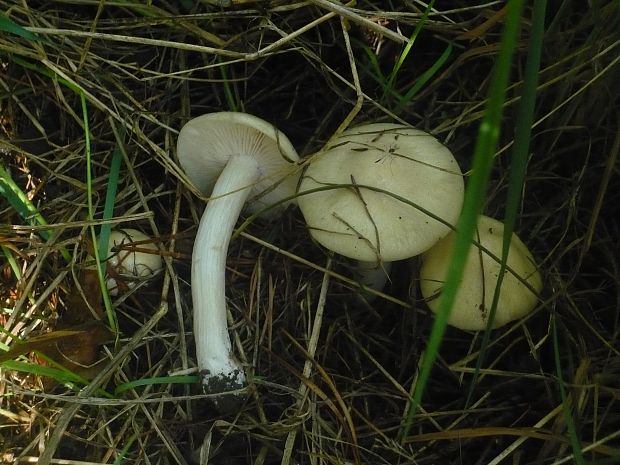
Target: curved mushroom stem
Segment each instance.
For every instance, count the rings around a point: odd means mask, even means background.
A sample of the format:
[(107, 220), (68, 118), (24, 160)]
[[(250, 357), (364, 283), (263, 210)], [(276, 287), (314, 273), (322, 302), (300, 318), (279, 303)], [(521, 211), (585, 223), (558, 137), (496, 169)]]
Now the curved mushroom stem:
[(251, 157), (240, 155), (233, 155), (229, 160), (216, 183), (199, 225), (192, 256), (192, 272), (191, 276), (194, 324), (194, 333), (198, 366), (203, 377), (203, 386), (209, 392), (220, 392), (242, 387), (245, 382), (245, 375), (242, 367), (232, 354), (230, 337), (228, 332), (225, 289), (225, 274), (227, 251), (234, 226), (251, 190), (252, 185), (259, 179), (260, 171), (257, 162)]

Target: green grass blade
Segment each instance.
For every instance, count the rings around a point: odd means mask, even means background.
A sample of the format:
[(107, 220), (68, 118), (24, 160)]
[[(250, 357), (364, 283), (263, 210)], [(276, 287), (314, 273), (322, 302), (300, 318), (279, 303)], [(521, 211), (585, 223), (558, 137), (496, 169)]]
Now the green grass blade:
[(19, 36), (30, 41), (43, 41), (38, 36), (24, 28), (16, 23), (3, 13), (0, 13), (0, 31), (2, 31)]
[[(58, 383), (67, 386), (76, 391), (79, 391), (81, 387), (86, 386), (90, 381), (62, 366), (38, 351), (37, 355), (44, 359), (50, 366), (16, 360), (8, 360), (0, 363), (0, 367), (4, 369), (18, 372), (31, 374), (40, 377), (44, 377), (52, 379)], [(99, 389), (96, 393), (111, 400), (114, 396), (103, 389)]]
[[(25, 87), (23, 88), (16, 89), (9, 93), (1, 94), (0, 97), (0, 102), (4, 101), (4, 100), (8, 101), (14, 98), (15, 97), (19, 97), (33, 94), (33, 90), (29, 88)], [(0, 56), (3, 56), (2, 52), (0, 52)]]
[[(116, 317), (108, 291), (105, 283), (104, 266), (101, 262), (107, 260), (107, 247), (112, 226), (105, 222), (101, 225), (98, 239), (96, 259), (97, 263), (99, 281), (104, 305), (110, 326), (114, 330), (116, 327)], [(117, 139), (117, 145), (112, 154), (110, 165), (103, 215), (102, 219), (107, 220), (113, 217), (115, 202), (119, 179), (122, 156), (120, 145), (123, 141), (125, 131), (122, 127), (119, 135), (115, 127), (113, 131)]]
[[(87, 206), (88, 210), (88, 219), (94, 222), (94, 211), (92, 190), (92, 157), (88, 116), (88, 110), (86, 98), (84, 92), (80, 91), (79, 95), (81, 103), (85, 141), (86, 163)], [(107, 290), (101, 257), (98, 246), (93, 246), (93, 250), (95, 257), (98, 279), (103, 299), (109, 326), (114, 333), (118, 335), (118, 326), (116, 316)], [(94, 224), (90, 224), (91, 240), (93, 245), (97, 244), (97, 237)]]
[[(21, 281), (22, 275), (21, 270), (11, 250), (7, 247), (3, 245), (0, 245), (0, 249), (1, 249), (12, 271), (15, 276), (17, 282)], [(30, 303), (34, 305), (36, 300), (31, 290), (28, 294), (28, 299)]]
[(554, 360), (556, 367), (556, 374), (558, 382), (558, 387), (562, 401), (564, 417), (569, 436), (569, 438), (573, 451), (575, 462), (578, 465), (585, 465), (586, 463), (581, 449), (581, 445), (578, 437), (574, 420), (571, 411), (571, 402), (569, 402), (564, 385), (564, 382), (562, 374), (562, 365), (560, 355), (560, 347), (558, 337), (557, 324), (555, 314), (551, 320), (551, 325), (553, 340), (554, 356)]
[[(0, 194), (4, 197), (23, 220), (32, 225), (47, 225), (47, 222), (34, 205), (14, 181), (4, 166), (0, 164)], [(37, 232), (45, 240), (49, 239), (50, 235), (49, 231), (42, 229)]]
[(115, 460), (113, 463), (115, 465), (121, 465), (127, 458), (129, 451), (134, 443), (137, 439), (137, 433), (133, 433), (129, 438), (121, 450), (119, 451)]
[[(507, 257), (508, 251), (506, 245), (510, 243), (511, 238), (521, 202), (528, 160), (531, 136), (534, 120), (538, 82), (544, 32), (546, 9), (547, 0), (535, 0), (533, 7), (531, 33), (530, 41), (525, 69), (523, 91), (519, 107), (515, 130), (515, 137), (510, 166), (510, 173), (505, 214), (504, 245), (504, 253)], [(505, 266), (505, 257), (503, 257), (503, 265)]]
[[(112, 153), (108, 178), (106, 194), (102, 219), (107, 220), (112, 219), (118, 186), (122, 156), (121, 149), (117, 146)], [(103, 223), (100, 228), (98, 248), (100, 257), (106, 258), (107, 246), (112, 226), (108, 223)], [(124, 128), (121, 128), (121, 133), (120, 135), (121, 141), (124, 134)]]
[(4, 245), (0, 245), (0, 249), (3, 253), (11, 269), (17, 280), (20, 280), (22, 275), (19, 267), (10, 249)]
[(155, 385), (182, 384), (194, 384), (200, 381), (200, 377), (195, 375), (181, 375), (177, 376), (171, 376), (147, 378), (140, 379), (121, 384), (116, 387), (114, 394), (117, 396), (127, 391), (138, 387)]
[[(234, 93), (232, 86), (232, 81), (228, 77), (227, 65), (223, 64), (219, 67), (222, 76), (223, 86), (226, 99), (228, 105), (229, 111), (238, 111), (238, 104), (236, 99)], [(221, 59), (217, 59), (221, 63)]]
[(478, 217), (481, 213), (499, 136), (501, 123), (501, 118), (508, 85), (513, 53), (516, 47), (523, 4), (523, 0), (511, 0), (502, 35), (500, 51), (493, 72), (485, 114), (479, 128), (474, 154), (472, 175), (469, 180), (465, 194), (463, 210), (458, 223), (451, 263), (447, 275), (445, 284), (439, 299), (439, 305), (413, 394), (400, 435), (401, 440), (408, 436), (416, 412), (420, 404), (444, 335), (448, 320), (456, 295), (476, 226)]
[(490, 342), (491, 328), (495, 315), (505, 271), (511, 240), (521, 201), (527, 166), (531, 135), (534, 119), (537, 90), (544, 32), (546, 7), (546, 0), (535, 0), (533, 7), (531, 34), (525, 69), (523, 90), (519, 106), (515, 130), (515, 137), (510, 164), (510, 171), (505, 212), (502, 254), (499, 275), (495, 290), (486, 330), (482, 341), (480, 353), (469, 388), (465, 408), (469, 405), (474, 391), (479, 371), (484, 361), (486, 350)]
[(353, 39), (352, 37), (351, 42), (363, 52), (367, 60), (361, 62), (359, 67), (363, 74), (370, 76), (375, 82), (381, 86), (384, 95), (388, 93), (386, 77), (383, 73), (375, 53), (370, 47), (360, 40)]
[(393, 89), (396, 78), (403, 64), (407, 58), (420, 32), (424, 26), (428, 18), (428, 16), (434, 4), (434, 0), (431, 0), (428, 4), (421, 18), (418, 22), (410, 39), (405, 46), (402, 53), (399, 56), (388, 78), (387, 87), (388, 91)]
[(47, 377), (53, 379), (61, 384), (72, 384), (84, 385), (88, 383), (88, 382), (79, 376), (67, 370), (20, 361), (11, 360), (0, 363), (0, 366), (4, 369), (26, 373), (41, 377)]
[(16, 64), (24, 68), (29, 69), (41, 75), (52, 79), (65, 86), (73, 91), (78, 94), (82, 91), (79, 87), (63, 78), (57, 75), (56, 73), (49, 69), (38, 65), (17, 56), (11, 56), (11, 61)]
[[(4, 197), (24, 221), (31, 225), (35, 225), (44, 226), (49, 224), (47, 222), (38, 210), (14, 181), (2, 164), (0, 164), (0, 195)], [(71, 254), (62, 246), (59, 251), (67, 262), (71, 262)], [(37, 233), (45, 240), (49, 240), (51, 234), (48, 230), (40, 229)]]
[(453, 48), (452, 44), (448, 44), (448, 45), (442, 54), (435, 62), (435, 63), (422, 74), (418, 78), (411, 87), (400, 100), (394, 111), (397, 115), (401, 112), (405, 106), (407, 106), (418, 92), (432, 79), (448, 60), (452, 54)]

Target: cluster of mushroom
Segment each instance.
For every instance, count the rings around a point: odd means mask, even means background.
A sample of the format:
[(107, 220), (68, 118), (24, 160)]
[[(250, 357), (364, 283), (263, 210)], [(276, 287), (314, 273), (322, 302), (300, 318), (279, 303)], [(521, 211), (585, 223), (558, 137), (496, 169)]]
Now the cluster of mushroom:
[[(272, 215), (296, 197), (311, 234), (322, 246), (357, 261), (361, 283), (380, 289), (385, 282), (390, 262), (422, 254), (421, 290), (430, 308), (435, 309), (436, 296), (441, 290), (450, 257), (455, 225), (462, 209), (464, 190), (463, 175), (451, 152), (430, 134), (399, 124), (378, 123), (362, 125), (345, 131), (311, 159), (303, 175), (299, 179), (298, 155), (288, 138), (274, 126), (254, 116), (235, 112), (222, 112), (204, 115), (189, 121), (180, 131), (176, 149), (180, 163), (194, 187), (210, 197), (199, 225), (192, 257), (191, 281), (197, 362), (206, 389), (214, 393), (241, 387), (246, 383), (243, 367), (234, 356), (228, 331), (225, 291), (226, 254), (235, 223), (246, 202), (250, 211), (266, 211)], [(481, 247), (472, 247), (456, 304), (449, 323), (459, 328), (476, 330), (485, 328), (497, 278), (502, 247), (502, 224), (486, 217), (480, 217), (477, 242)], [(524, 244), (513, 234), (507, 269), (494, 322), (495, 328), (522, 316), (533, 308), (542, 285), (534, 260)]]
[[(361, 262), (363, 271), (376, 267), (385, 276), (390, 261), (421, 255), (420, 290), (432, 312), (437, 310), (437, 304), (450, 262), (455, 234), (454, 227), (460, 214), (464, 195), (463, 177), (457, 162), (449, 150), (428, 133), (399, 124), (366, 124), (345, 131), (311, 162), (301, 180), (299, 191), (299, 205), (313, 237), (326, 248)], [(499, 276), (503, 243), (503, 223), (482, 215), (478, 222), (476, 245), (470, 249), (463, 278), (448, 323), (463, 330), (481, 330), (486, 328), (496, 283)], [(521, 240), (513, 233), (506, 269), (492, 326), (496, 328), (527, 314), (535, 307), (542, 282), (533, 257)], [(379, 289), (385, 281), (362, 275), (360, 281), (364, 283), (374, 282)]]

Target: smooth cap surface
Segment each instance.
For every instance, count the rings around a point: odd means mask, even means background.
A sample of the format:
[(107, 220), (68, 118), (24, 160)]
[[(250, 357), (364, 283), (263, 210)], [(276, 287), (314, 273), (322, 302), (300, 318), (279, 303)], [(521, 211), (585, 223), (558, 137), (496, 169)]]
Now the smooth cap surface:
[[(483, 330), (486, 326), (500, 269), (500, 263), (473, 244), (468, 255), (462, 280), (449, 321), (450, 325), (466, 330)], [(513, 233), (507, 262), (507, 266), (530, 285), (532, 291), (512, 273), (507, 270), (503, 280), (498, 304), (492, 328), (496, 328), (527, 315), (535, 306), (542, 287), (542, 281), (534, 260), (526, 245)], [(433, 313), (437, 311), (438, 297), (441, 291), (450, 261), (455, 237), (455, 233), (451, 233), (440, 241), (422, 256), (422, 264), (420, 272), (420, 286), (422, 294)], [(499, 259), (502, 253), (504, 223), (485, 216), (481, 216), (478, 223), (478, 235), (474, 237), (481, 245)]]
[(297, 179), (290, 175), (295, 162), (299, 159), (297, 152), (287, 137), (273, 125), (255, 116), (239, 112), (218, 112), (206, 114), (195, 118), (184, 125), (180, 132), (177, 142), (177, 152), (181, 166), (197, 189), (207, 196), (211, 192), (220, 174), (231, 156), (242, 155), (254, 158), (257, 162), (261, 172), (258, 182), (254, 185), (250, 194), (250, 200), (255, 196), (261, 196), (261, 202), (265, 204), (275, 203), (283, 198), (295, 193)]
[[(400, 124), (374, 123), (348, 129), (332, 142), (330, 147), (309, 164), (300, 184), (298, 202), (313, 237), (326, 248), (351, 258), (369, 261), (392, 261), (414, 256), (426, 250), (450, 231), (450, 227), (433, 217), (438, 217), (448, 224), (455, 224), (462, 208), (464, 184), (460, 168), (450, 151), (430, 134)], [(328, 189), (303, 195), (305, 191), (324, 187)]]

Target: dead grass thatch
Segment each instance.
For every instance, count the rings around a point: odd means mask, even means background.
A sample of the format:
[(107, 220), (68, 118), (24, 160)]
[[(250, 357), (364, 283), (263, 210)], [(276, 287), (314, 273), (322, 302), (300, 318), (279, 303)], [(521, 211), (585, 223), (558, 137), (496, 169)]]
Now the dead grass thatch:
[[(398, 119), (434, 133), (452, 149), (467, 171), (503, 23), (500, 3), (437, 2), (396, 80), (396, 91), (403, 94), (452, 46), (450, 57), (411, 100), (400, 106), (377, 73), (387, 75), (423, 14), (419, 2), (358, 1), (356, 5), (322, 0), (292, 2), (255, 0), (150, 2), (70, 0), (0, 1), (0, 10), (23, 30), (0, 34), (0, 162), (51, 226), (47, 240), (0, 197), (0, 243), (6, 252), (0, 262), (1, 329), (5, 348), (72, 323), (84, 324), (102, 315), (97, 293), (91, 294), (83, 279), (91, 226), (101, 224), (113, 153), (121, 153), (121, 167), (111, 224), (143, 229), (160, 244), (167, 268), (159, 280), (112, 301), (121, 333), (103, 347), (96, 369), (82, 374), (94, 380), (80, 389), (4, 367), (0, 376), (0, 461), (8, 463), (130, 463), (143, 464), (241, 463), (482, 464), (571, 464), (571, 420), (584, 458), (592, 464), (620, 461), (620, 251), (619, 118), (618, 105), (620, 22), (614, 2), (562, 2), (549, 13), (527, 179), (517, 230), (541, 264), (545, 285), (543, 298), (532, 316), (494, 332), (468, 406), (466, 399), (480, 351), (481, 336), (449, 328), (419, 412), (408, 435), (401, 434), (409, 397), (433, 318), (416, 292), (416, 260), (396, 264), (387, 295), (369, 304), (360, 301), (347, 260), (330, 256), (309, 238), (300, 213), (292, 207), (278, 223), (252, 222), (230, 246), (227, 290), (234, 348), (254, 374), (246, 395), (219, 411), (194, 383), (155, 382), (159, 378), (193, 373), (194, 357), (189, 276), (192, 243), (205, 199), (198, 197), (177, 164), (175, 146), (178, 130), (190, 117), (221, 110), (247, 111), (272, 122), (287, 134), (302, 155), (309, 156), (337, 131), (356, 121)], [(530, 26), (524, 20), (486, 212), (502, 216), (514, 123)], [(86, 348), (100, 342), (88, 331), (86, 339), (71, 343)], [(86, 182), (88, 149), (92, 173), (91, 193)]]

